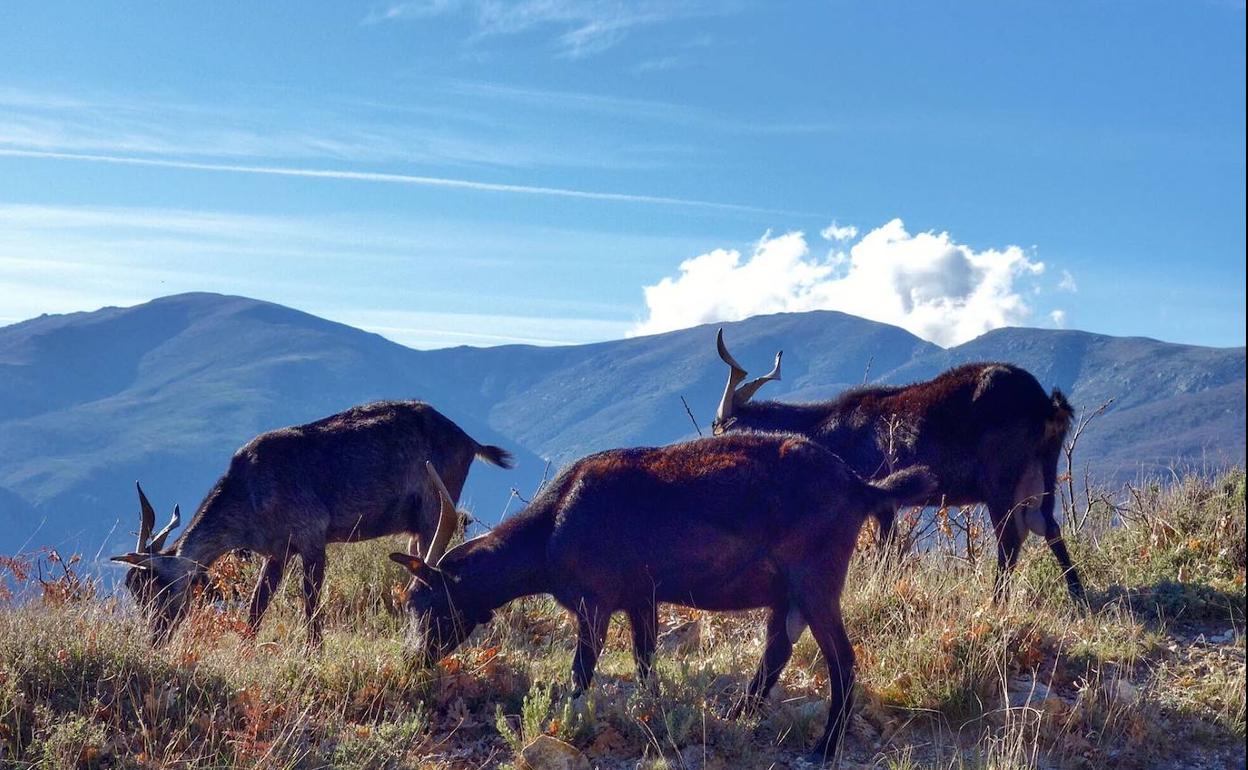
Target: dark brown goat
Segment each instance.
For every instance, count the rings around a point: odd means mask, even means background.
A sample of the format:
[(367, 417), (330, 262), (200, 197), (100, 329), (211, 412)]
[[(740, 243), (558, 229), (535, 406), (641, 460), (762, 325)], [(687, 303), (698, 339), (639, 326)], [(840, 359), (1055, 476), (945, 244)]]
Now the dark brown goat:
[(445, 480), (452, 500), (458, 500), (474, 456), (504, 468), (511, 466), (511, 455), (498, 447), (478, 444), (456, 424), (422, 401), (374, 402), (304, 425), (276, 430), (258, 436), (236, 452), (226, 473), (217, 481), (176, 543), (166, 551), (163, 544), (180, 519), (176, 506), (172, 522), (149, 542), (156, 516), (140, 487), (141, 525), (136, 551), (112, 559), (132, 565), (125, 584), (148, 614), (157, 642), (166, 639), (184, 613), (190, 588), (204, 577), (209, 566), (228, 550), (247, 549), (265, 558), (251, 602), (249, 622), (255, 632), (292, 556), (299, 555), (303, 565), (303, 587), (310, 643), (319, 644), (320, 624), (316, 609), (324, 574), (326, 545), (402, 533), (411, 534), (410, 550), (416, 551), (418, 541), (428, 548), (439, 524), (440, 497), (430, 485), (424, 466), (430, 461)]
[[(1044, 538), (1061, 566), (1071, 595), (1080, 600), (1084, 593), (1054, 515), (1057, 461), (1074, 412), (1057, 388), (1047, 395), (1034, 376), (1019, 367), (1001, 363), (973, 363), (953, 368), (931, 380), (905, 386), (873, 386), (853, 389), (830, 401), (805, 405), (749, 400), (763, 383), (780, 378), (781, 353), (769, 374), (741, 386), (747, 374), (726, 349), (721, 328), (717, 337), (718, 354), (730, 368), (727, 386), (712, 426), (716, 434), (736, 430), (797, 432), (810, 437), (843, 458), (853, 470), (866, 478), (879, 478), (900, 469), (916, 465), (928, 467), (939, 480), (938, 501), (953, 505), (986, 503), (998, 542), (998, 593), (1003, 592), (1029, 531)], [(882, 511), (878, 517), (882, 540), (890, 535), (896, 511)]]
[[(848, 717), (855, 657), (841, 619), (840, 598), (855, 542), (865, 516), (930, 494), (935, 481), (922, 469), (910, 469), (872, 485), (864, 482), (831, 453), (803, 436), (744, 433), (657, 448), (611, 450), (586, 457), (565, 468), (525, 509), (489, 533), (442, 554), (438, 549), (420, 558), (405, 554), (390, 555), (412, 571), (408, 605), (427, 663), (447, 655), (499, 607), (520, 596), (547, 592), (578, 618), (578, 642), (572, 667), (576, 692), (589, 686), (612, 613), (624, 611), (630, 622), (639, 681), (649, 681), (657, 630), (657, 603), (664, 602), (711, 610), (770, 609), (766, 650), (743, 703), (750, 704), (767, 694), (790, 657), (793, 642), (807, 622), (829, 666), (832, 708), (816, 753), (830, 756)], [(442, 501), (446, 528), (453, 526), (454, 506), (448, 494)]]

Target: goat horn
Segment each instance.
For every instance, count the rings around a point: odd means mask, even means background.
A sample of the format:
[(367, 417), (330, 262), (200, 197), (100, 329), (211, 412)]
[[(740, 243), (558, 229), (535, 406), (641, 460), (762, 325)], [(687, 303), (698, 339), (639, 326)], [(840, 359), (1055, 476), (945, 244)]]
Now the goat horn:
[(718, 330), (716, 343), (719, 356), (730, 368), (726, 387), (717, 410), (715, 420), (719, 423), (725, 423), (732, 415), (736, 388), (747, 375), (746, 370), (738, 364), (728, 351), (723, 339), (723, 331), (722, 327)]
[(737, 373), (742, 377), (746, 376), (747, 371), (738, 363), (728, 351), (723, 338), (723, 330), (722, 327), (717, 331), (717, 351), (722, 360), (732, 368)]
[(180, 524), (180, 506), (175, 504), (172, 517), (168, 524), (152, 539), (150, 547), (152, 551), (159, 551), (163, 549), (167, 538)]
[(746, 403), (762, 386), (768, 382), (781, 379), (781, 367), (782, 351), (778, 351), (775, 358), (773, 369), (767, 374), (741, 386), (736, 392), (733, 400), (737, 403)]
[(136, 551), (141, 553), (147, 550), (148, 544), (155, 523), (155, 513), (153, 508), (137, 480), (136, 484), (141, 508), (141, 519)]
[(426, 468), (440, 500), (440, 507), (439, 520), (433, 540), (430, 544), (423, 558), (426, 563), (436, 567), (444, 554), (454, 532), (458, 515), (448, 490), (431, 462), (427, 461)]
[(151, 557), (150, 553), (130, 553), (122, 555), (110, 557), (110, 561), (127, 564), (133, 567), (145, 570), (149, 568)]

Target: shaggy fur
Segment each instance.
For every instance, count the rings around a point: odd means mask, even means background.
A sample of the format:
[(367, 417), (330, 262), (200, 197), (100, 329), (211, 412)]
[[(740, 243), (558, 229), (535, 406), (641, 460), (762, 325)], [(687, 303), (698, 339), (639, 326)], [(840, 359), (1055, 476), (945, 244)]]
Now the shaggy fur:
[(211, 563), (230, 550), (245, 549), (264, 556), (261, 576), (252, 599), (249, 618), (254, 633), (291, 557), (298, 555), (303, 562), (305, 607), (311, 642), (319, 642), (320, 627), (315, 611), (324, 574), (326, 545), (404, 533), (412, 535), (411, 551), (431, 541), (439, 519), (438, 494), (429, 488), (424, 463), (431, 460), (455, 501), (460, 496), (473, 457), (508, 468), (512, 457), (503, 449), (477, 443), (453, 422), (427, 404), (416, 401), (386, 401), (359, 406), (308, 424), (280, 429), (259, 435), (235, 452), (228, 470), (213, 486), (185, 531), (171, 547), (158, 553), (130, 554), (115, 559), (135, 564), (127, 576), (127, 585), (149, 612), (158, 639), (166, 638), (183, 613), (187, 589), (204, 575)]
[[(1084, 594), (1054, 515), (1057, 461), (1074, 412), (1058, 389), (1046, 394), (1034, 376), (1019, 367), (1001, 363), (974, 363), (953, 368), (931, 380), (904, 386), (871, 386), (850, 390), (834, 400), (812, 404), (786, 404), (768, 401), (736, 403), (727, 425), (715, 425), (716, 433), (739, 430), (799, 432), (841, 456), (859, 475), (876, 479), (903, 468), (919, 465), (929, 468), (940, 482), (935, 501), (956, 505), (986, 503), (998, 540), (999, 591), (1003, 589), (1029, 531), (1044, 537), (1064, 571), (1070, 593), (1078, 599)], [(878, 518), (882, 538), (891, 534), (895, 511), (884, 511)]]
[(769, 609), (767, 650), (746, 695), (748, 704), (767, 694), (789, 658), (795, 638), (807, 622), (829, 665), (832, 709), (816, 751), (823, 757), (833, 753), (849, 712), (855, 657), (840, 616), (840, 598), (857, 535), (866, 516), (929, 495), (935, 480), (919, 468), (896, 474), (877, 484), (867, 484), (834, 455), (805, 436), (743, 433), (658, 448), (618, 449), (591, 455), (568, 466), (522, 511), (488, 534), (451, 549), (435, 567), (403, 554), (391, 555), (413, 571), (407, 608), (427, 641), (426, 658), (438, 659), (454, 649), (497, 608), (520, 596), (547, 592), (578, 617), (578, 642), (572, 670), (578, 692), (589, 685), (612, 613), (622, 610), (630, 620), (639, 679), (649, 678), (657, 628), (657, 603), (664, 602), (711, 610)]

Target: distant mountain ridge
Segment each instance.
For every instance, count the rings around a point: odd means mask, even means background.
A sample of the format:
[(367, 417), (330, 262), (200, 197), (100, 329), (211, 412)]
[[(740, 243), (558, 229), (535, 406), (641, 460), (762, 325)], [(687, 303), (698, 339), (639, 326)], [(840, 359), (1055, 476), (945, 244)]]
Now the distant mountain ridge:
[[(696, 434), (681, 396), (706, 431), (726, 375), (714, 349), (714, 325), (589, 345), (541, 348), (526, 345), (415, 351), (370, 333), (285, 307), (241, 297), (197, 293), (162, 298), (138, 306), (39, 318), (0, 328), (0, 551), (45, 544), (88, 551), (127, 543), (137, 511), (132, 482), (140, 478), (159, 509), (168, 510), (176, 500), (191, 509), (225, 467), (233, 450), (260, 431), (316, 419), (356, 403), (383, 398), (421, 398), (460, 423), (476, 440), (505, 446), (518, 454), (513, 472), (475, 464), (463, 499), (486, 522), (521, 504), (509, 494), (513, 486), (528, 496), (551, 467), (604, 447), (666, 443)], [(1081, 458), (1102, 478), (1134, 477), (1176, 464), (1205, 467), (1244, 463), (1245, 348), (1217, 349), (1071, 331), (1011, 328), (998, 330), (945, 350), (896, 327), (830, 311), (764, 316), (722, 325), (734, 354), (745, 366), (765, 371), (778, 348), (786, 350), (783, 382), (770, 384), (759, 396), (793, 401), (827, 398), (864, 381), (899, 383), (925, 379), (958, 362), (999, 359), (1025, 366), (1047, 387), (1061, 387), (1079, 411), (1116, 399), (1081, 445)]]

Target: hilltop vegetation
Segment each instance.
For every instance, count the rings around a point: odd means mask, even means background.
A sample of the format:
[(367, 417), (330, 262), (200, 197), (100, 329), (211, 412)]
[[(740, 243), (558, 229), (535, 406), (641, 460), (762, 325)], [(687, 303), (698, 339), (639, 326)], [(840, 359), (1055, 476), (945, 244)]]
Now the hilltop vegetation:
[[(774, 696), (760, 715), (733, 723), (720, 716), (743, 689), (762, 649), (760, 618), (665, 608), (658, 661), (660, 696), (635, 687), (625, 626), (616, 619), (591, 695), (576, 703), (565, 698), (575, 630), (565, 614), (544, 597), (516, 602), (433, 671), (413, 668), (404, 652), (400, 569), (383, 557), (398, 544), (376, 541), (336, 548), (325, 592), (326, 646), (319, 655), (305, 650), (296, 593), (298, 574), (290, 576), (256, 643), (239, 636), (255, 564), (231, 556), (213, 569), (214, 587), (168, 648), (152, 651), (134, 611), (49, 553), (4, 562), (5, 606), (0, 611), (0, 766), (18, 768), (470, 768), (514, 765), (518, 749), (541, 733), (567, 740), (601, 768), (795, 767), (824, 722), (826, 676), (809, 633), (802, 638)], [(954, 510), (905, 522), (908, 536), (929, 542), (900, 559), (878, 560), (866, 531), (845, 594), (846, 620), (860, 663), (856, 712), (846, 740), (842, 766), (887, 768), (1156, 767), (1242, 766), (1245, 725), (1245, 475), (1237, 470), (1212, 480), (1190, 477), (1132, 489), (1123, 497), (1092, 494), (1092, 506), (1066, 506), (1068, 538), (1090, 593), (1090, 609), (1072, 606), (1049, 553), (1034, 543), (1027, 549), (1008, 602), (992, 604), (993, 540), (975, 514)]]

